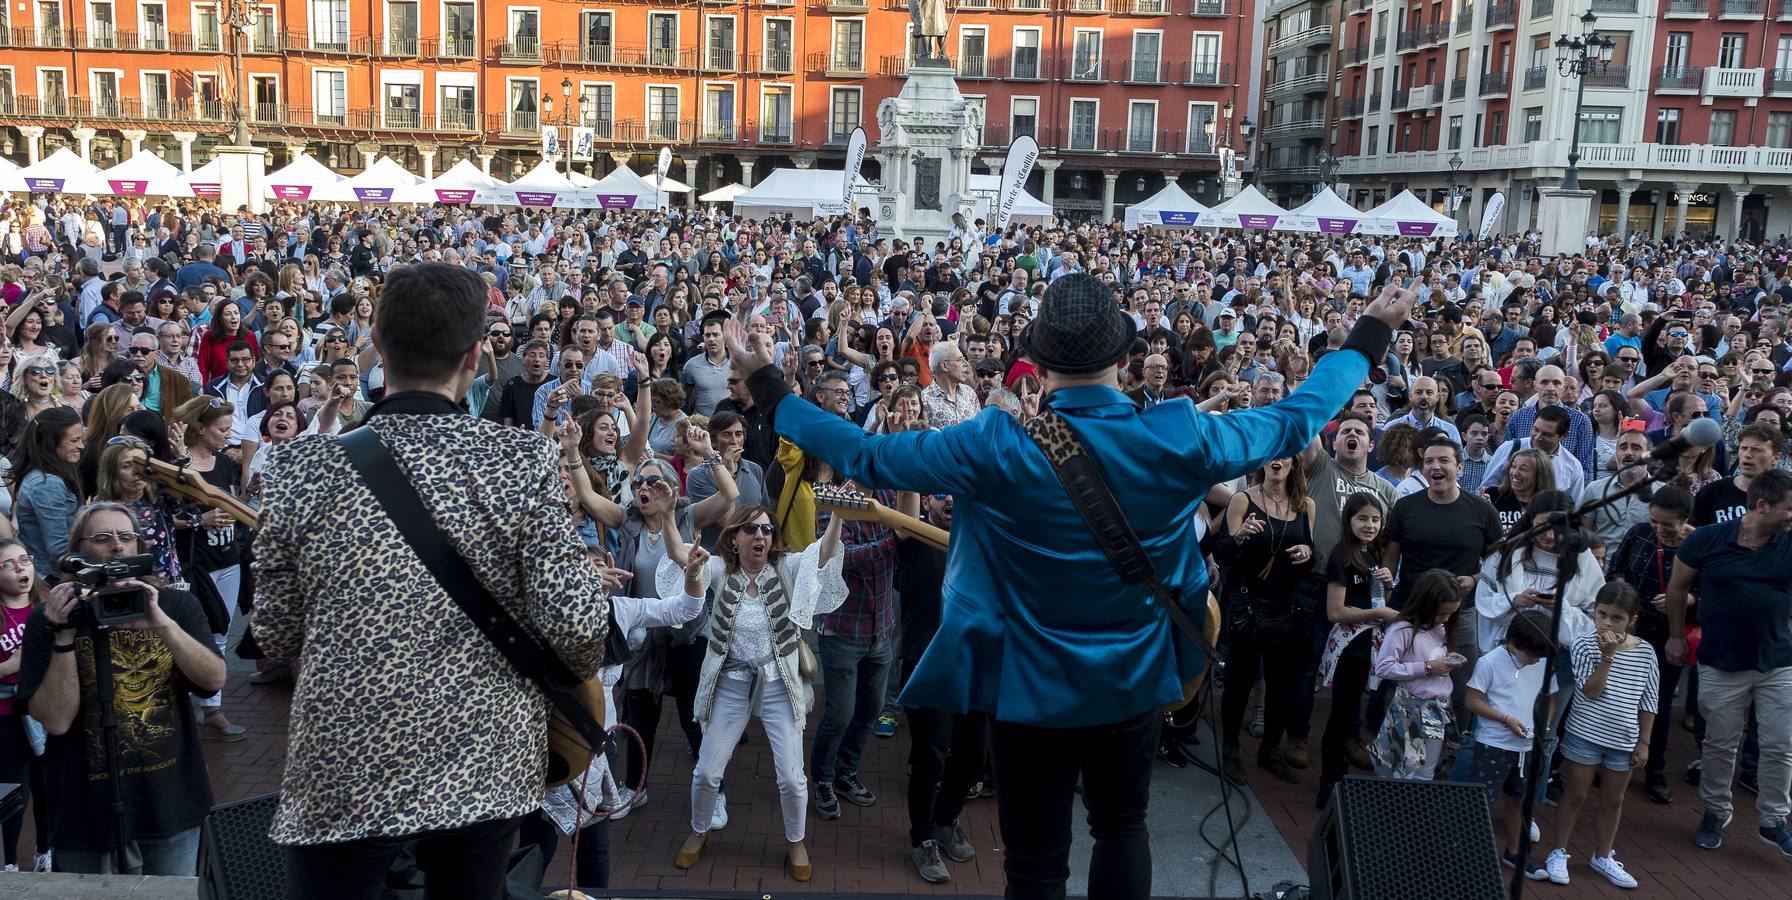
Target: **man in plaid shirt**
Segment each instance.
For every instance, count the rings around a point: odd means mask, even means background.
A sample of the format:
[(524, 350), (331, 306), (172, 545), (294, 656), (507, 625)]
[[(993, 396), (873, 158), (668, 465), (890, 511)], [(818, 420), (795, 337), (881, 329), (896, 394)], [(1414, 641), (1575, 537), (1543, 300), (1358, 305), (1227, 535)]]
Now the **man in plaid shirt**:
[[(839, 797), (864, 808), (875, 803), (877, 797), (856, 778), (859, 759), (871, 733), (871, 725), (883, 706), (887, 676), (894, 660), (898, 615), (895, 603), (894, 582), (898, 540), (894, 531), (875, 521), (847, 521), (842, 527), (843, 569), (849, 592), (847, 600), (836, 612), (815, 619), (824, 695), (823, 711), (815, 733), (810, 765), (817, 813), (824, 821), (840, 817)], [(895, 505), (894, 492), (878, 491), (874, 498), (888, 506)], [(829, 512), (818, 513), (817, 531), (828, 527)]]

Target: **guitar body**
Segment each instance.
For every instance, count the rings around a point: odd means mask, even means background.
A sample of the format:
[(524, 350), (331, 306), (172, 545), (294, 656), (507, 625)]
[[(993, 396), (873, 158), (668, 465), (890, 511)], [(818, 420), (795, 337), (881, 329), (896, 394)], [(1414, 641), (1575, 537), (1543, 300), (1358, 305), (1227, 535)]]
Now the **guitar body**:
[(253, 529), (258, 527), (258, 513), (235, 497), (213, 486), (198, 472), (150, 457), (138, 468), (141, 475), (169, 492), (190, 502), (221, 508), (239, 522)]
[[(550, 718), (548, 729), (549, 759), (546, 786), (551, 789), (568, 783), (583, 776), (593, 757), (601, 748), (593, 748), (580, 732), (564, 716), (559, 710), (555, 708)], [(578, 700), (600, 726), (605, 720), (605, 688), (596, 676), (579, 685), (575, 692)]]
[[(1165, 706), (1165, 712), (1173, 713), (1189, 706), (1197, 696), (1206, 677), (1217, 660), (1210, 659), (1206, 668), (1198, 675), (1184, 683), (1182, 701)], [(1204, 631), (1209, 646), (1216, 645), (1221, 622), (1221, 612), (1214, 594), (1209, 592), (1207, 600), (1207, 613)]]

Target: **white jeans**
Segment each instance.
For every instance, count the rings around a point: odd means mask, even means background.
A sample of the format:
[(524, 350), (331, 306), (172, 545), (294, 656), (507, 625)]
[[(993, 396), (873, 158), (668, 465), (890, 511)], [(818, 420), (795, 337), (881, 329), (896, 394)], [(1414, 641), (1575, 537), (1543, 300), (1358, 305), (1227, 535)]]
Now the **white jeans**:
[[(692, 831), (700, 834), (710, 830), (719, 788), (728, 764), (749, 719), (750, 683), (724, 676), (719, 678), (709, 721), (705, 728), (692, 783)], [(761, 722), (772, 749), (787, 842), (804, 840), (807, 814), (807, 791), (802, 736), (796, 728), (791, 701), (781, 680), (771, 679), (764, 683)]]
[[(240, 566), (232, 566), (214, 573), (193, 573), (196, 578), (211, 579), (213, 584), (222, 596), (223, 604), (231, 619), (232, 626), (237, 615), (238, 592), (240, 588), (241, 570)], [(219, 708), (222, 703), (222, 690), (206, 696), (193, 695), (194, 703), (203, 710)], [(225, 652), (228, 639), (228, 634), (213, 634), (214, 643), (221, 656)]]

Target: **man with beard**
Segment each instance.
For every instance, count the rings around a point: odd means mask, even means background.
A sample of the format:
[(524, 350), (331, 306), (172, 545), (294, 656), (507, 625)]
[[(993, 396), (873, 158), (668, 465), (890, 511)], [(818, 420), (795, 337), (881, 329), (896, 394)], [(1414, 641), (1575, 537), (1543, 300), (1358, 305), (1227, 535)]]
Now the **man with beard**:
[(510, 326), (500, 317), (488, 317), (488, 341), (491, 351), (485, 367), (488, 384), (495, 388), (500, 388), (512, 378), (523, 373), (524, 361), (514, 352), (515, 336)]
[(1419, 376), (1411, 380), (1408, 393), (1410, 409), (1407, 414), (1394, 419), (1387, 423), (1388, 428), (1398, 424), (1407, 424), (1419, 431), (1435, 426), (1460, 444), (1461, 438), (1456, 426), (1446, 419), (1436, 416), (1435, 411), (1440, 399), (1438, 382), (1433, 377)]
[(519, 427), (532, 427), (532, 413), (535, 396), (539, 389), (549, 378), (551, 347), (546, 341), (531, 340), (524, 347), (522, 354), (522, 371), (505, 381), (495, 402), (488, 401), (483, 411), (483, 418)]

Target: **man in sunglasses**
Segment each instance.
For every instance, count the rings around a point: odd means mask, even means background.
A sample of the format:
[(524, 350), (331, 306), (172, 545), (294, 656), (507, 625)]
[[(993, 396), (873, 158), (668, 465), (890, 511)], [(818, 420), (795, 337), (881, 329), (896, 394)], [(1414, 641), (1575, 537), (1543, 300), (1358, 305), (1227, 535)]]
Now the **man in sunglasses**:
[[(1125, 581), (1096, 541), (1041, 447), (1015, 417), (993, 411), (942, 430), (873, 435), (792, 395), (769, 344), (736, 321), (730, 324), (729, 350), (757, 405), (773, 410), (778, 433), (859, 485), (929, 494), (948, 493), (977, 513), (955, 519), (940, 629), (908, 679), (903, 705), (990, 713), (1006, 873), (1012, 891), (1044, 896), (1063, 892), (1067, 878), (1077, 774), (1088, 773), (1081, 791), (1097, 841), (1090, 869), (1106, 873), (1105, 894), (1129, 898), (1150, 896), (1149, 834), (1145, 823), (1163, 705), (1183, 700), (1183, 684), (1211, 663), (1143, 586)], [(1055, 417), (1082, 438), (1179, 607), (1197, 629), (1205, 618), (1209, 575), (1200, 551), (1196, 511), (1211, 486), (1302, 451), (1388, 351), (1393, 332), (1411, 315), (1414, 291), (1388, 289), (1367, 311), (1339, 350), (1322, 357), (1301, 389), (1282, 403), (1224, 415), (1206, 415), (1187, 402), (1169, 402), (1141, 411), (1116, 387), (1136, 341), (1136, 324), (1114, 303), (1112, 287), (1094, 275), (1068, 274), (1054, 281), (1020, 344), (1039, 371)], [(1001, 459), (1002, 466), (966, 466), (968, 459)]]
[(165, 420), (172, 421), (174, 411), (193, 396), (192, 384), (185, 375), (178, 371), (161, 364), (159, 357), (159, 343), (155, 331), (145, 326), (132, 335), (128, 346), (127, 357), (137, 368), (146, 381), (141, 402), (145, 408), (161, 414)]

